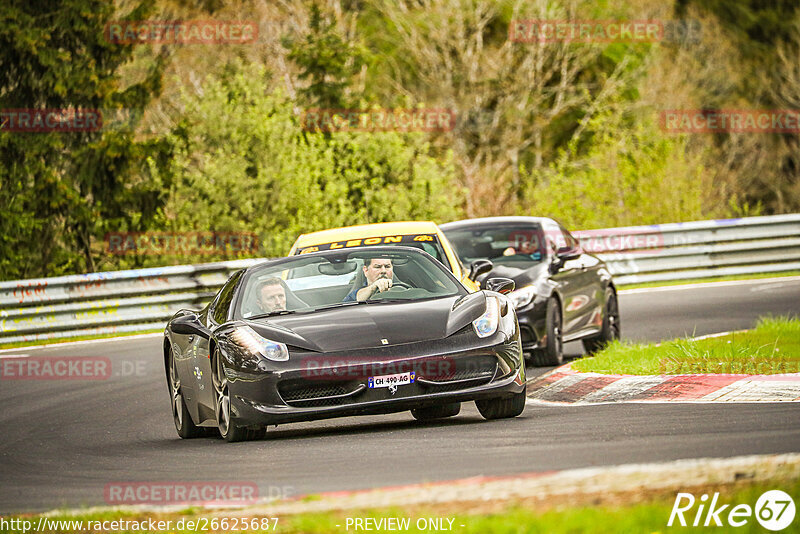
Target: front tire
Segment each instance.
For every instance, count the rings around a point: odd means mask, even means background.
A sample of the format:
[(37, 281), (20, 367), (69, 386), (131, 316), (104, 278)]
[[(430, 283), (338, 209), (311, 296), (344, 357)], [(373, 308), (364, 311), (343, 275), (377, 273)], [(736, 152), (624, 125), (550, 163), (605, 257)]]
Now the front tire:
[(621, 329), (617, 295), (613, 288), (609, 287), (605, 291), (604, 315), (601, 332), (598, 336), (587, 338), (583, 340), (583, 345), (587, 353), (593, 354), (601, 350), (611, 342), (620, 339)]
[(200, 437), (205, 435), (205, 429), (195, 425), (189, 412), (182, 394), (180, 379), (175, 359), (170, 348), (169, 363), (169, 384), (171, 399), (173, 419), (178, 435), (184, 439), (190, 439)]
[(511, 418), (519, 416), (523, 411), (525, 407), (526, 397), (526, 385), (522, 392), (514, 395), (509, 398), (499, 398), (480, 400), (475, 401), (478, 410), (483, 417), (488, 420), (506, 418)]
[(557, 366), (563, 364), (563, 349), (562, 312), (559, 302), (556, 298), (552, 298), (547, 301), (546, 316), (546, 346), (542, 349), (537, 349), (532, 352), (531, 359), (535, 366)]
[(416, 420), (425, 421), (450, 417), (458, 415), (462, 404), (457, 402), (441, 405), (415, 409), (411, 410), (411, 414)]
[(225, 373), (221, 355), (218, 347), (214, 353), (212, 372), (212, 379), (214, 395), (214, 402), (216, 419), (219, 432), (224, 441), (231, 442), (246, 441), (263, 438), (266, 432), (265, 427), (251, 428), (238, 426), (232, 421), (230, 407), (230, 397), (229, 384)]

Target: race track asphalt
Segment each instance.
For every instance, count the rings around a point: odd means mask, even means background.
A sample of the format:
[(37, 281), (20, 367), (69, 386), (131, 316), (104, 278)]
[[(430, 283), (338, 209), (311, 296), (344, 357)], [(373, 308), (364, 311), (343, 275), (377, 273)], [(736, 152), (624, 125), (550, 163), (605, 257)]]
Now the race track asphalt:
[[(260, 497), (370, 488), (487, 475), (501, 475), (605, 465), (800, 451), (800, 403), (719, 405), (634, 404), (567, 407), (529, 405), (520, 418), (490, 422), (482, 420), (473, 404), (465, 404), (459, 417), (442, 422), (418, 423), (408, 413), (330, 420), (271, 428), (265, 440), (228, 445), (219, 439), (179, 440), (172, 422), (158, 336), (1, 352), (0, 357), (98, 356), (111, 358), (113, 374), (108, 380), (84, 381), (0, 380), (0, 514), (105, 504), (104, 489), (110, 483), (140, 481), (178, 482), (199, 481), (251, 482), (258, 485)], [(624, 338), (652, 341), (693, 334), (698, 335), (750, 327), (764, 314), (800, 314), (800, 279), (779, 279), (683, 289), (637, 290), (620, 294)], [(568, 344), (569, 354), (579, 355), (580, 344)], [(529, 369), (531, 377), (548, 369)]]

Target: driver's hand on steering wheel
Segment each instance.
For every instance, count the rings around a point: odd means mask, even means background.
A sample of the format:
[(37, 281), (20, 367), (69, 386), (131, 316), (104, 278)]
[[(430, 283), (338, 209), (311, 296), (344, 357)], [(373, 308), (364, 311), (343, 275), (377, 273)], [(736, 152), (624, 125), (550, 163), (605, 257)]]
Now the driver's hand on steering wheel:
[(377, 292), (382, 292), (386, 291), (392, 287), (392, 280), (387, 278), (380, 278), (371, 284), (373, 289), (372, 290), (373, 296)]

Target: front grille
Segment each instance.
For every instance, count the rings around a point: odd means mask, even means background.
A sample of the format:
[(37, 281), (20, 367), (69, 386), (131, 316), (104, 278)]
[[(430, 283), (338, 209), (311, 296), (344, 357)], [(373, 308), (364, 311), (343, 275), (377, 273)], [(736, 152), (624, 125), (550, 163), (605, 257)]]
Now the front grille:
[(464, 363), (463, 367), (452, 372), (445, 372), (441, 374), (433, 376), (421, 376), (426, 380), (431, 382), (442, 383), (461, 380), (489, 377), (494, 375), (497, 365), (492, 356), (491, 361), (471, 361)]
[(450, 380), (459, 380), (490, 377), (494, 376), (497, 364), (493, 362), (488, 364), (484, 364), (476, 368), (457, 371)]
[(304, 407), (338, 406), (351, 402), (352, 396), (359, 388), (359, 384), (355, 382), (310, 382), (306, 380), (286, 381), (280, 383), (278, 387), (279, 392), (285, 403), (291, 406)]
[(459, 367), (453, 373), (446, 373), (438, 376), (422, 377), (420, 383), (435, 392), (441, 392), (454, 391), (468, 388), (490, 382), (495, 376), (497, 371), (497, 363), (494, 356), (487, 356), (482, 358), (469, 360), (460, 363)]

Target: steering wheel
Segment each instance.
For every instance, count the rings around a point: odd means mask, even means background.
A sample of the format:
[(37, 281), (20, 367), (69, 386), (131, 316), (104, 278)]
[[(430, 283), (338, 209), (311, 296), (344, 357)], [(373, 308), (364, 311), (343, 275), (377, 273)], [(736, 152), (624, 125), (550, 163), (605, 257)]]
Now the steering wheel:
[(399, 281), (394, 281), (390, 289), (388, 290), (392, 290), (396, 288), (406, 290), (411, 289), (413, 288), (409, 285), (403, 282)]

